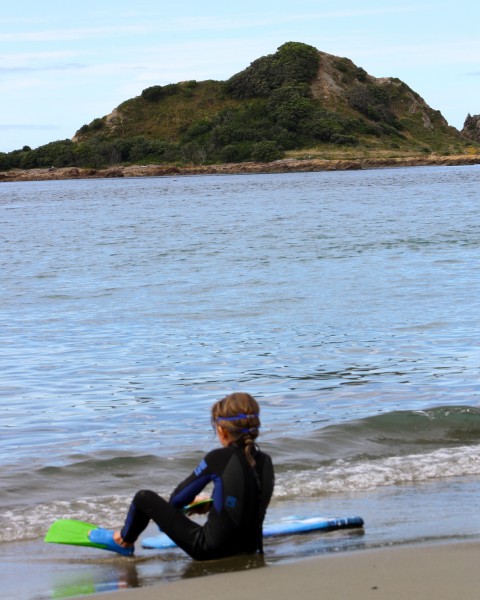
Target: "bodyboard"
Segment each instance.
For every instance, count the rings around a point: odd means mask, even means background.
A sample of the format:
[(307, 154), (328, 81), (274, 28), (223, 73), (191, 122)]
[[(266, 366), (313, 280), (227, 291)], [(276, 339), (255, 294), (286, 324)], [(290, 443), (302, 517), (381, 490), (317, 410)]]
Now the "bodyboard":
[[(264, 524), (263, 535), (265, 538), (271, 537), (302, 534), (312, 532), (325, 532), (343, 529), (363, 528), (364, 522), (360, 516), (353, 516), (351, 517), (336, 517), (326, 518), (322, 517), (304, 518), (294, 518), (282, 521)], [(166, 549), (173, 548), (177, 545), (166, 534), (162, 533), (160, 535), (143, 539), (141, 544), (143, 548), (150, 549)]]

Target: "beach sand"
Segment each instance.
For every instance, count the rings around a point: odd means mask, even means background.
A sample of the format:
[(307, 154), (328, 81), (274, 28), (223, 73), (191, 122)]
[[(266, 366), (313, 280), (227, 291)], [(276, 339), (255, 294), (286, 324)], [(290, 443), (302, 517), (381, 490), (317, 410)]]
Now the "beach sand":
[(313, 598), (369, 600), (477, 600), (480, 596), (480, 542), (476, 542), (418, 545), (344, 553), (243, 571), (186, 579), (145, 588), (133, 589), (90, 595), (91, 600), (157, 600), (165, 597), (171, 600), (203, 599), (218, 600), (225, 598), (232, 600), (263, 597), (267, 600), (301, 600)]

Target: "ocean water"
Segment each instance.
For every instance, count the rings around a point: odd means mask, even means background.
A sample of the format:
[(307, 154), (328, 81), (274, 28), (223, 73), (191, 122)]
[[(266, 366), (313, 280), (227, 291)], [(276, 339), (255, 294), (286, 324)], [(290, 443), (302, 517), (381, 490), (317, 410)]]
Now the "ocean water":
[[(267, 543), (267, 560), (282, 560), (324, 552), (423, 541), (480, 538), (480, 401), (478, 333), (480, 329), (480, 168), (475, 167), (434, 167), (326, 173), (173, 177), (137, 179), (12, 183), (0, 186), (0, 536), (2, 559), (15, 567), (21, 554), (40, 561), (42, 573), (73, 563), (59, 586), (37, 575), (37, 589), (20, 590), (10, 576), (10, 598), (57, 597), (111, 588), (112, 581), (134, 586), (207, 572), (175, 553), (167, 561), (141, 556), (133, 574), (90, 550), (40, 545), (47, 528), (57, 518), (72, 517), (114, 527), (121, 522), (134, 491), (147, 487), (166, 495), (216, 442), (209, 421), (210, 404), (234, 389), (255, 394), (262, 406), (261, 447), (272, 455), (276, 469), (276, 488), (268, 519), (296, 516), (359, 514), (365, 518), (366, 530)], [(95, 570), (95, 584), (85, 585), (83, 569)]]

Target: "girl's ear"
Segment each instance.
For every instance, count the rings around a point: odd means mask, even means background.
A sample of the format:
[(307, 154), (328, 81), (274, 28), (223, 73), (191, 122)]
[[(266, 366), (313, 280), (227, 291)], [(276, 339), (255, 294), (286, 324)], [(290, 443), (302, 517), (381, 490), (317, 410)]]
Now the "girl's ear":
[(227, 446), (230, 443), (231, 439), (230, 433), (225, 429), (219, 426), (217, 426), (217, 434), (220, 441), (223, 446)]

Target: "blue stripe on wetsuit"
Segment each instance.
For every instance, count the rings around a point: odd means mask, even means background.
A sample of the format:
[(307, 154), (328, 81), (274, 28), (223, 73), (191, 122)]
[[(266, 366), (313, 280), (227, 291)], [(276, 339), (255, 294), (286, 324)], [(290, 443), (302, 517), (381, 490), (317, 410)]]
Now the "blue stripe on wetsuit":
[(171, 497), (170, 502), (175, 506), (180, 508), (191, 503), (195, 498), (210, 482), (214, 482), (213, 505), (217, 512), (221, 512), (223, 504), (223, 483), (221, 477), (214, 473), (207, 473), (202, 476), (198, 475), (208, 466), (203, 460), (194, 472), (198, 476), (177, 493)]

